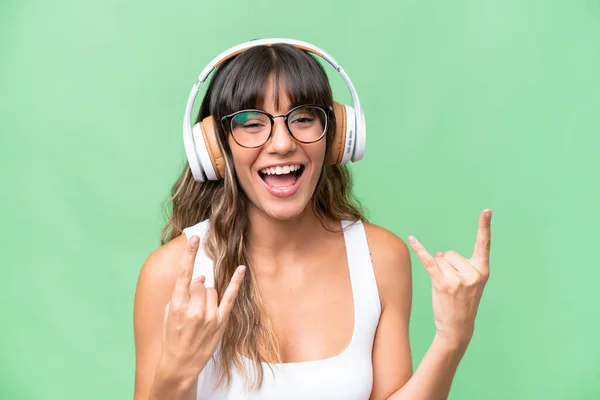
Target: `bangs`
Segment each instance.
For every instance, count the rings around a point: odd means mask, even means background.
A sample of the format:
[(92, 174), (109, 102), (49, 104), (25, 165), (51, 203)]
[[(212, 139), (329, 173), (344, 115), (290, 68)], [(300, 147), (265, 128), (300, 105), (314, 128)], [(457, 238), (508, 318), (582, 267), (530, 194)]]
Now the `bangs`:
[(211, 114), (218, 118), (243, 109), (265, 109), (265, 93), (272, 79), (274, 87), (275, 105), (279, 110), (282, 93), (290, 103), (290, 108), (305, 104), (315, 104), (325, 106), (331, 106), (333, 102), (331, 91), (324, 69), (311, 55), (290, 45), (277, 44), (269, 47), (265, 46), (250, 48), (221, 66), (221, 73), (214, 77), (214, 86), (210, 104)]

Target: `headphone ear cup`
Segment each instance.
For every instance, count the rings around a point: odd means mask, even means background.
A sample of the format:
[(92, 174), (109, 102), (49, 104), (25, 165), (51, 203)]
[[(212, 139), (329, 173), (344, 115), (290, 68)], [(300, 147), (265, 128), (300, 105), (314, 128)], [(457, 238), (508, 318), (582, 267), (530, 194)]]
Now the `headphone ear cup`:
[(346, 164), (351, 158), (354, 151), (355, 141), (355, 116), (353, 108), (349, 106), (335, 102), (333, 104), (336, 123), (336, 129), (332, 145), (330, 161), (330, 164)]
[(195, 143), (197, 143), (198, 138), (203, 136), (201, 134), (199, 135), (195, 132), (200, 129), (197, 124), (190, 130), (184, 129), (184, 145), (189, 167), (192, 173), (193, 177), (196, 182), (202, 182), (206, 180), (206, 177), (204, 173), (198, 152), (197, 152)]
[(332, 145), (329, 162), (331, 165), (338, 164), (341, 160), (344, 146), (346, 130), (346, 111), (344, 105), (341, 104), (334, 101), (333, 103), (333, 107), (336, 124), (336, 128), (333, 140), (331, 141)]
[(215, 132), (212, 115), (205, 118), (199, 123), (195, 124), (192, 129), (193, 140), (195, 145), (196, 152), (200, 166), (207, 180), (217, 180), (224, 176), (224, 160), (222, 156)]
[(218, 180), (223, 178), (225, 174), (225, 162), (218, 140), (214, 124), (214, 120), (212, 116), (208, 116), (201, 121), (200, 124), (206, 146), (206, 152), (208, 156), (203, 164), (207, 176), (209, 180)]

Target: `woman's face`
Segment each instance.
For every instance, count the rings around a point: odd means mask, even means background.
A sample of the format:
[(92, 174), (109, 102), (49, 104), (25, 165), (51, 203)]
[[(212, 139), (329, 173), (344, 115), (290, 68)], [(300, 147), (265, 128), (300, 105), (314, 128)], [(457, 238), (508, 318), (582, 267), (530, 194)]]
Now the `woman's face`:
[[(228, 135), (228, 142), (231, 149), (236, 175), (243, 190), (251, 202), (250, 206), (275, 219), (282, 220), (290, 220), (300, 215), (305, 209), (311, 199), (317, 184), (325, 158), (326, 142), (325, 136), (317, 142), (306, 144), (296, 141), (290, 134), (283, 118), (275, 118), (271, 137), (266, 143), (257, 148), (245, 148), (236, 143), (231, 134)], [(271, 78), (266, 90), (263, 110), (273, 115), (284, 114), (292, 108), (287, 97), (281, 81), (280, 83), (279, 108), (276, 108), (275, 101), (273, 80)]]

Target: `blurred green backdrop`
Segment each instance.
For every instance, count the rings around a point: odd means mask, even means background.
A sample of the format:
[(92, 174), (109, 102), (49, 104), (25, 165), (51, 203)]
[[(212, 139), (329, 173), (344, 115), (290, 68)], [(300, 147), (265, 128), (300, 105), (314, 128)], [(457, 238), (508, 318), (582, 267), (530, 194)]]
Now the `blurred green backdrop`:
[[(146, 256), (157, 247), (163, 220), (161, 206), (184, 161), (181, 121), (188, 92), (204, 65), (225, 48), (258, 37), (291, 37), (314, 43), (329, 52), (352, 77), (365, 108), (369, 141), (365, 159), (353, 166), (357, 193), (369, 209), (371, 219), (405, 238), (415, 233), (432, 252), (453, 249), (470, 256), (481, 209), (493, 208), (492, 274), (479, 312), (475, 336), (455, 378), (450, 399), (600, 399), (600, 268), (592, 250), (598, 246), (600, 153), (600, 1), (459, 0), (451, 2), (423, 0), (318, 1), (128, 1), (4, 0), (0, 6), (0, 88), (1, 268), (0, 399), (124, 399), (132, 397), (134, 366), (132, 304), (138, 271)], [(414, 303), (411, 333), (416, 367), (433, 336), (430, 281), (414, 256)], [(340, 77), (329, 69), (337, 99), (349, 100)]]

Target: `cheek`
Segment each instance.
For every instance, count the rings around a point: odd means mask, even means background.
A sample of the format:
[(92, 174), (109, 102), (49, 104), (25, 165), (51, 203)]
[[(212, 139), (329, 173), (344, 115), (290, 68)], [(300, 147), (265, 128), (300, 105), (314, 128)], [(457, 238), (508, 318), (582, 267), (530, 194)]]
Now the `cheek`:
[(315, 166), (318, 171), (322, 169), (324, 162), (325, 164), (326, 145), (325, 141), (319, 141), (315, 147), (308, 149), (307, 153), (311, 159)]
[(251, 178), (251, 174), (250, 169), (257, 156), (257, 151), (253, 149), (246, 149), (239, 146), (231, 139), (229, 139), (229, 144), (231, 151), (235, 173), (238, 180), (244, 189), (247, 189), (248, 182)]

